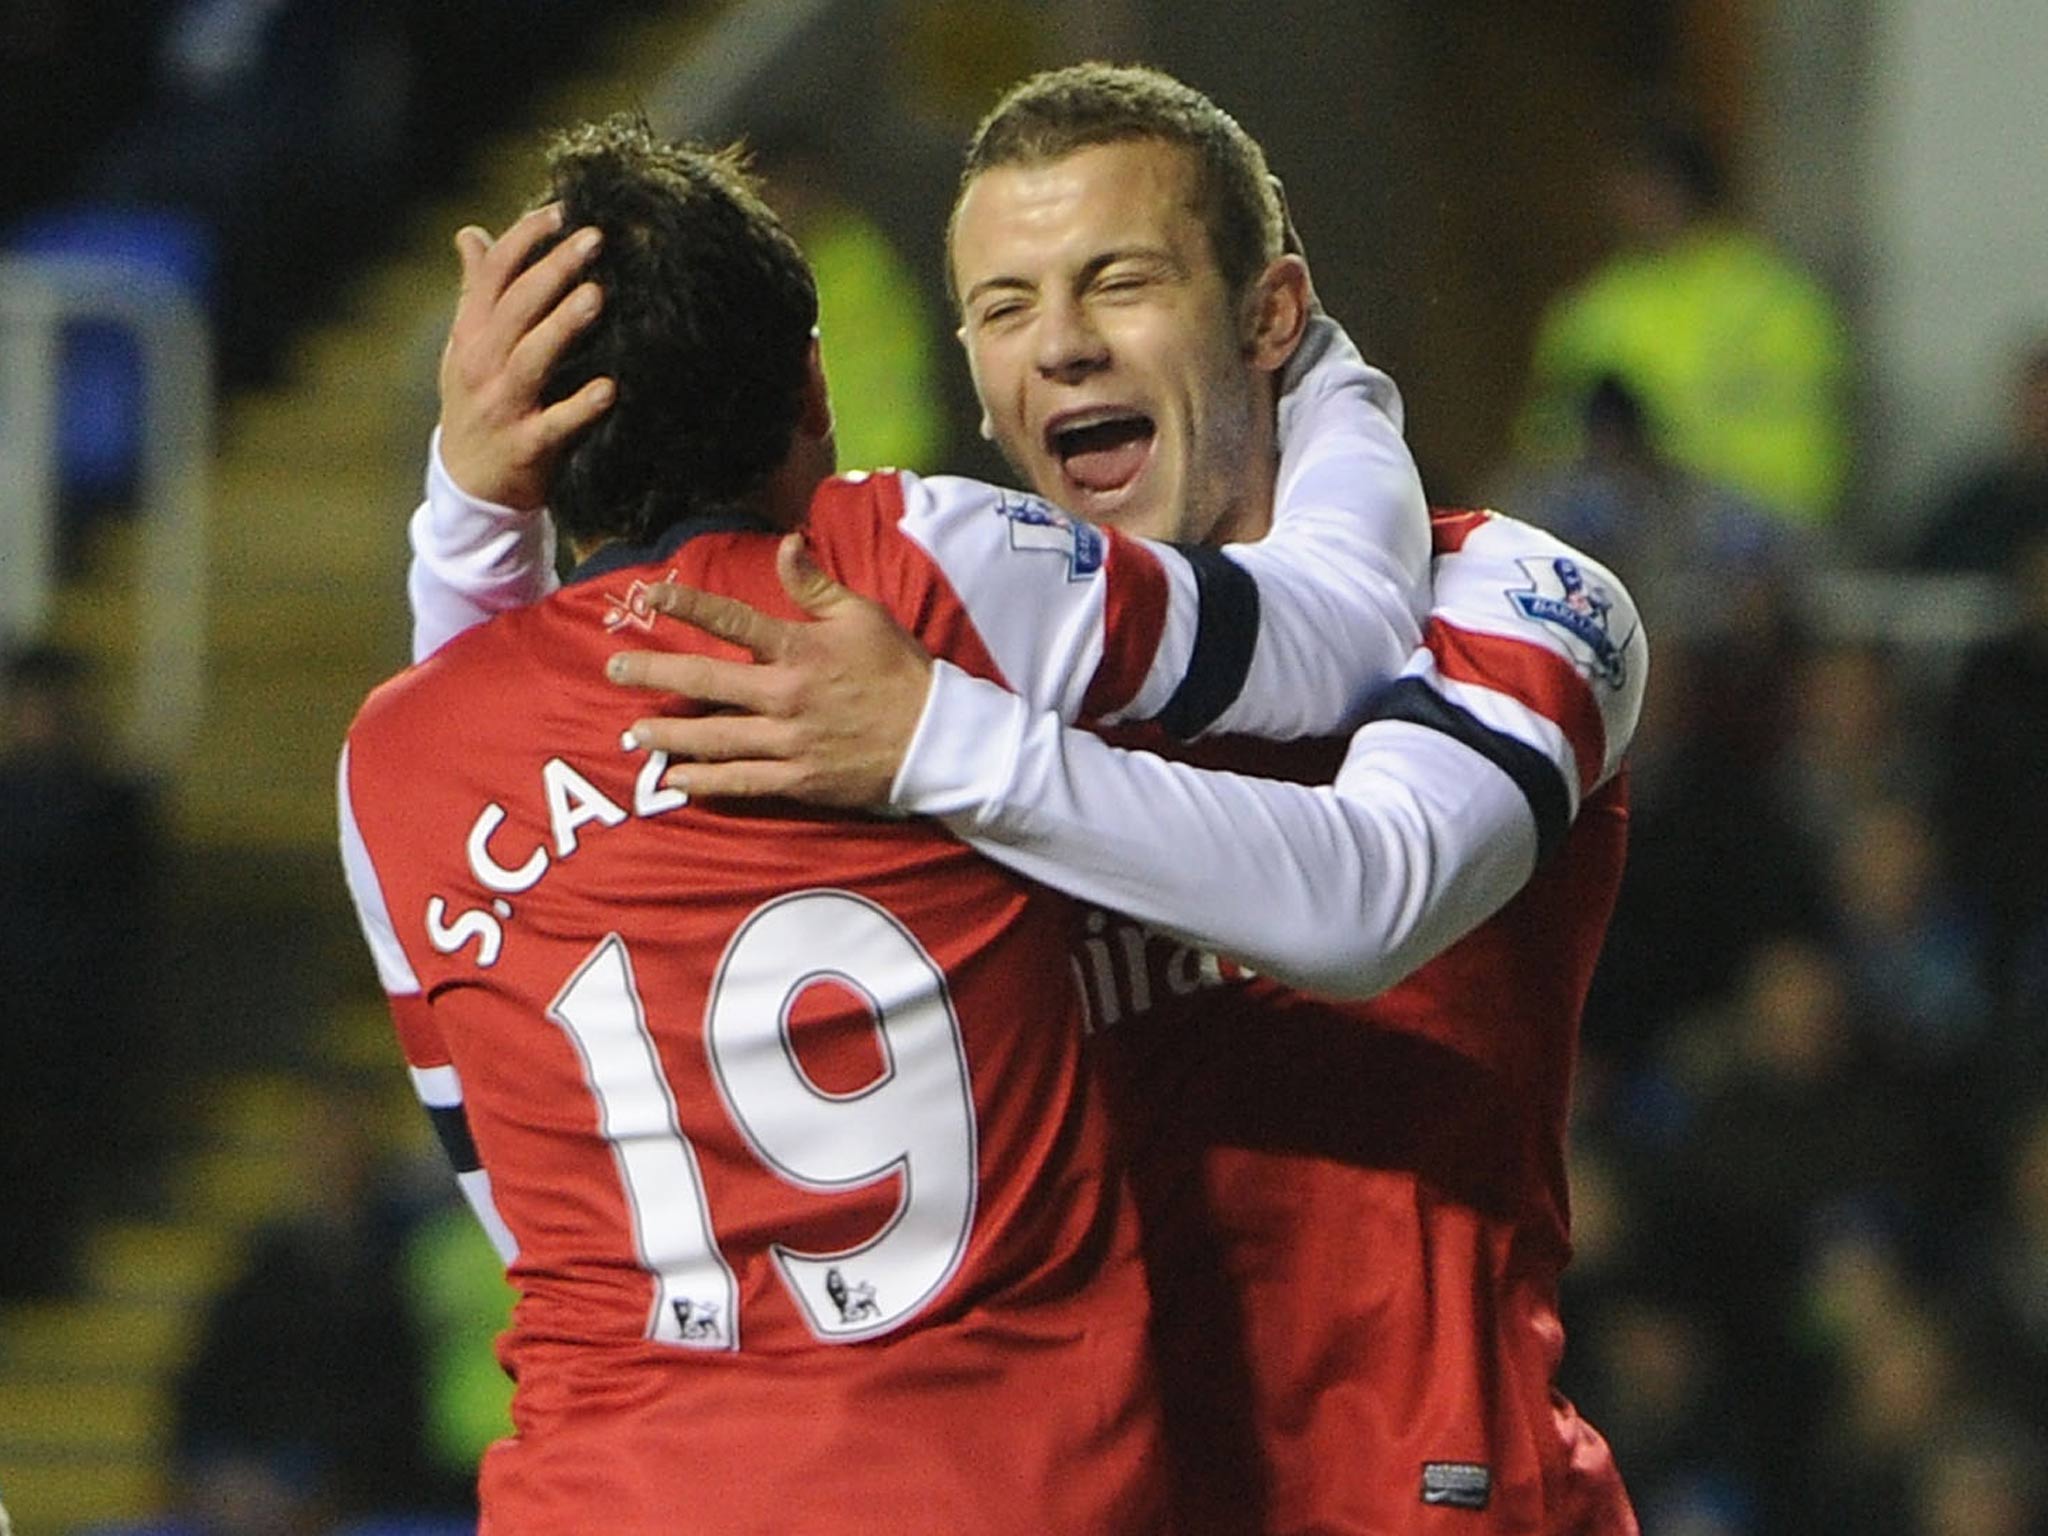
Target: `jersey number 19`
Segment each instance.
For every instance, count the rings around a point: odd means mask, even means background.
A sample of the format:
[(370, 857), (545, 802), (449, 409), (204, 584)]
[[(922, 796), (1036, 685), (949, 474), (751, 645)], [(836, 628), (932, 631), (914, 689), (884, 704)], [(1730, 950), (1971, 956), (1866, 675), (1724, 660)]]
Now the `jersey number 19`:
[[(714, 1083), (731, 1120), (765, 1168), (795, 1187), (824, 1194), (856, 1191), (896, 1175), (902, 1187), (896, 1209), (876, 1235), (851, 1248), (819, 1254), (772, 1242), (772, 1260), (814, 1335), (825, 1341), (852, 1341), (890, 1332), (917, 1314), (944, 1286), (962, 1259), (972, 1225), (977, 1187), (977, 1133), (965, 1053), (944, 974), (900, 922), (882, 908), (848, 892), (819, 889), (780, 896), (750, 913), (726, 946), (709, 993), (703, 1028)], [(718, 1241), (695, 1150), (680, 1128), (672, 1088), (663, 1073), (626, 943), (612, 933), (586, 956), (547, 1010), (578, 1050), (622, 1182), (639, 1260), (657, 1283), (649, 1336), (681, 1347), (739, 1348), (740, 1324), (736, 1280)], [(801, 1068), (790, 1032), (790, 1013), (808, 987), (833, 982), (867, 1001), (883, 1063), (879, 1076), (854, 1092), (820, 1089)]]

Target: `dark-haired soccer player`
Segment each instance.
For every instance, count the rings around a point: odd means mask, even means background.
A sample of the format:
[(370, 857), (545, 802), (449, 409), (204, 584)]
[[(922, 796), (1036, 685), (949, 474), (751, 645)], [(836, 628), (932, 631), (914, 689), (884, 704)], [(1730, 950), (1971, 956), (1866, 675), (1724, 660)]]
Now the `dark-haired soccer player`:
[[(1073, 719), (1161, 718), (1177, 728), (1328, 729), (1356, 708), (1348, 666), (1314, 663), (1333, 630), (1357, 650), (1404, 648), (1405, 590), (1379, 610), (1356, 600), (1389, 555), (1369, 513), (1317, 499), (1334, 482), (1398, 522), (1420, 505), (1376, 376), (1335, 345), (1289, 405), (1301, 443), (1276, 539), (1233, 559), (1107, 534), (1017, 492), (893, 473), (833, 479), (829, 416), (813, 337), (815, 298), (802, 259), (726, 158), (660, 142), (617, 120), (569, 135), (552, 155), (562, 219), (538, 214), (476, 285), (484, 323), (542, 315), (575, 254), (525, 261), (558, 224), (601, 229), (604, 308), (545, 374), (557, 407), (608, 378), (617, 400), (551, 467), (547, 496), (582, 564), (561, 591), (455, 637), (370, 698), (351, 730), (340, 779), (344, 862), (414, 1076), (521, 1291), (504, 1356), (516, 1376), (515, 1435), (489, 1452), (480, 1477), (486, 1530), (716, 1531), (1148, 1531), (1160, 1528), (1162, 1465), (1132, 1216), (1086, 1074), (1069, 905), (985, 862), (933, 824), (720, 809), (663, 786), (664, 756), (621, 736), (641, 705), (605, 681), (606, 658), (654, 635), (649, 587), (679, 579), (793, 613), (777, 592), (778, 532), (803, 522), (816, 557), (966, 669)], [(1276, 374), (1307, 322), (1305, 271), (1284, 261), (1253, 341)], [(1402, 911), (1400, 942), (1434, 949), (1476, 914)]]

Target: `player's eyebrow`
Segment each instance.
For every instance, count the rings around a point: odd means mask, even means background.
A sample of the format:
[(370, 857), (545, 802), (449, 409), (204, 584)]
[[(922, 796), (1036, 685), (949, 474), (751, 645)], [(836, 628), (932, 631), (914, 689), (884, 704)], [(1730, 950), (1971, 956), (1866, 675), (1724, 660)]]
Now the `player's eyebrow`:
[(1098, 254), (1084, 265), (1080, 274), (1083, 281), (1091, 281), (1112, 266), (1128, 263), (1160, 269), (1170, 276), (1178, 277), (1187, 275), (1187, 265), (1169, 248), (1151, 245), (1137, 245), (1114, 249)]

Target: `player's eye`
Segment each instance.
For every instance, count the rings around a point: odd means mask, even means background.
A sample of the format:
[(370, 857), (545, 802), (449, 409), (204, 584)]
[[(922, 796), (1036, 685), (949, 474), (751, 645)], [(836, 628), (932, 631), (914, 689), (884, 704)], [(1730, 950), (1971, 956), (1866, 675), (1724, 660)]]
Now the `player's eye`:
[(976, 325), (985, 328), (1013, 321), (1025, 312), (1027, 305), (1022, 299), (1008, 299), (994, 302), (981, 307), (977, 312)]

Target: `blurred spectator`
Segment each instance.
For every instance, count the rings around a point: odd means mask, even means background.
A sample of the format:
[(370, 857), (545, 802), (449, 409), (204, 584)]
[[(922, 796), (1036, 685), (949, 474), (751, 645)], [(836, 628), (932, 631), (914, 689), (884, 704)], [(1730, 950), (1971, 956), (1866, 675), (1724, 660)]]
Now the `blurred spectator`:
[(1753, 1536), (1764, 1529), (1753, 1497), (1738, 1483), (1711, 1476), (1679, 1479), (1668, 1487), (1635, 1499), (1644, 1530), (1659, 1536)]
[(1917, 1457), (1957, 1412), (1964, 1371), (1949, 1329), (1931, 1312), (1916, 1303), (1889, 1310), (1843, 1342), (1835, 1400), (1819, 1437), (1807, 1530), (1844, 1536), (1915, 1536), (1914, 1483)]
[(2016, 368), (2009, 441), (2004, 451), (1966, 472), (1943, 494), (1915, 552), (1913, 563), (1926, 570), (2004, 573), (2025, 544), (2048, 535), (2048, 337), (2041, 337), (2023, 352)]
[(9, 151), (0, 161), (0, 224), (17, 211), (58, 196), (145, 92), (155, 38), (163, 23), (163, 5), (132, 0), (0, 0), (0, 130)]
[(1899, 670), (1893, 655), (1881, 645), (1855, 639), (1820, 643), (1798, 660), (1788, 686), (1780, 685), (1792, 702), (1787, 740), (1773, 774), (1773, 788), (1785, 816), (1829, 847), (1842, 843), (1864, 806), (1882, 798), (1920, 802), (1931, 798), (1938, 774), (1931, 743), (1904, 702)]
[(1633, 133), (1608, 184), (1610, 214), (1622, 247), (1582, 285), (1553, 303), (1541, 324), (1533, 356), (1530, 396), (1518, 428), (1518, 451), (1528, 463), (1563, 463), (1578, 453), (1586, 398), (1603, 377), (1618, 378), (1641, 400), (1659, 450), (1690, 472), (1733, 490), (1772, 514), (1804, 525), (1826, 523), (1838, 509), (1849, 465), (1849, 346), (1845, 328), (1825, 290), (1760, 237), (1722, 216), (1722, 174), (1702, 133), (1667, 115), (1645, 119)]
[(7, 1003), (0, 1035), (0, 1082), (6, 1083), (7, 1107), (0, 1115), (0, 1219), (7, 1233), (6, 1262), (0, 1265), (0, 1295), (42, 1294), (66, 1281), (73, 1227), (81, 1213), (116, 1197), (120, 1175), (149, 1142), (155, 1102), (158, 1024), (142, 1007), (153, 942), (158, 851), (148, 795), (139, 784), (107, 767), (97, 755), (83, 660), (54, 647), (32, 647), (8, 657), (0, 674), (0, 995)]
[[(1603, 1404), (1605, 1432), (1640, 1512), (1658, 1511), (1675, 1525), (1680, 1510), (1687, 1510), (1693, 1529), (1747, 1530), (1758, 1500), (1745, 1471), (1756, 1459), (1758, 1447), (1751, 1442), (1752, 1418), (1730, 1411), (1725, 1348), (1714, 1323), (1693, 1309), (1639, 1292), (1624, 1292), (1608, 1298), (1574, 1342), (1573, 1351), (1589, 1357), (1589, 1391)], [(1718, 1524), (1703, 1523), (1709, 1505), (1718, 1512)]]
[(2040, 1410), (2048, 1401), (2048, 1101), (2037, 1101), (2021, 1119), (2003, 1152), (2000, 1195), (1990, 1209), (1976, 1212), (1971, 1230), (1952, 1255), (1952, 1276), (1978, 1330), (1976, 1341), (1980, 1358), (1996, 1363), (2008, 1388), (2010, 1405)]
[(821, 353), (832, 404), (838, 460), (842, 468), (941, 468), (946, 449), (943, 387), (937, 356), (941, 331), (926, 295), (883, 226), (851, 197), (827, 141), (815, 131), (786, 122), (754, 137), (755, 169), (764, 179), (766, 196), (811, 261), (819, 296)]
[(2044, 1498), (2044, 1458), (2039, 1433), (2009, 1415), (1976, 1413), (1941, 1428), (1913, 1457), (1914, 1536), (2038, 1536), (2048, 1525), (2048, 1498)]
[(299, 1208), (257, 1235), (238, 1275), (213, 1303), (194, 1356), (179, 1383), (175, 1445), (181, 1478), (192, 1493), (225, 1488), (248, 1498), (275, 1502), (281, 1529), (316, 1529), (322, 1521), (435, 1506), (446, 1494), (423, 1461), (422, 1356), (406, 1302), (398, 1261), (408, 1212), (382, 1174), (364, 1105), (349, 1093), (321, 1097), (299, 1128), (298, 1163), (288, 1176)]
[(197, 215), (215, 233), (223, 279), (216, 314), (223, 377), (233, 385), (271, 377), (287, 329), (387, 217), (391, 176), (403, 162), (407, 102), (414, 87), (412, 60), (393, 0), (183, 0), (172, 8), (159, 48), (152, 91), (127, 131), (113, 145), (87, 192), (114, 204), (169, 207)]
[[(2048, 946), (2048, 800), (2042, 786), (2048, 784), (2048, 530), (2024, 538), (2009, 563), (2019, 616), (2014, 631), (1974, 648), (1960, 667), (1938, 739), (1944, 753), (1945, 821), (1959, 874), (1976, 894), (1985, 916), (1995, 984), (2010, 1001), (2012, 970), (2027, 945)], [(2028, 1016), (2009, 1005), (2007, 1018), (2032, 1034), (2048, 1012)], [(2036, 1066), (2048, 1058), (2037, 1043), (2029, 1053)]]
[(1582, 400), (1579, 453), (1566, 463), (1537, 470), (1503, 499), (1516, 513), (1552, 530), (1613, 568), (1628, 584), (1658, 646), (1714, 640), (1740, 645), (1782, 629), (1804, 551), (1797, 535), (1730, 490), (1691, 473), (1657, 451), (1640, 397), (1623, 378), (1610, 374), (1596, 379)]
[(1726, 1308), (1730, 1326), (1752, 1327), (1760, 1316), (1790, 1321), (1816, 1216), (1857, 1201), (1911, 1215), (1925, 1209), (1926, 1136), (1914, 1099), (1874, 1071), (1852, 1028), (1849, 983), (1838, 957), (1809, 938), (1775, 938), (1756, 945), (1731, 1006), (1690, 1026), (1709, 1040), (1676, 1055), (1690, 1068), (1688, 1088), (1695, 1106), (1682, 1139), (1659, 1170), (1668, 1198), (1660, 1207), (1685, 1212), (1682, 1228), (1661, 1231), (1699, 1300)]
[(1770, 684), (1790, 667), (1784, 636), (1751, 635), (1748, 645), (1695, 646), (1653, 631), (1654, 655), (1632, 758), (1630, 854), (1609, 935), (1586, 1007), (1583, 1034), (1589, 1058), (1627, 1074), (1654, 1055), (1671, 1021), (1727, 996), (1757, 932), (1814, 931), (1825, 914), (1821, 853), (1804, 827), (1785, 813), (1773, 789), (1772, 764), (1782, 729), (1771, 709), (1788, 691)]
[(1954, 1069), (1990, 1028), (1991, 1010), (1983, 973), (1980, 931), (1947, 878), (1932, 822), (1914, 805), (1899, 798), (1876, 797), (1855, 810), (1834, 850), (1834, 885), (1838, 936), (1868, 1035), (1895, 1068), (1920, 1078)]

